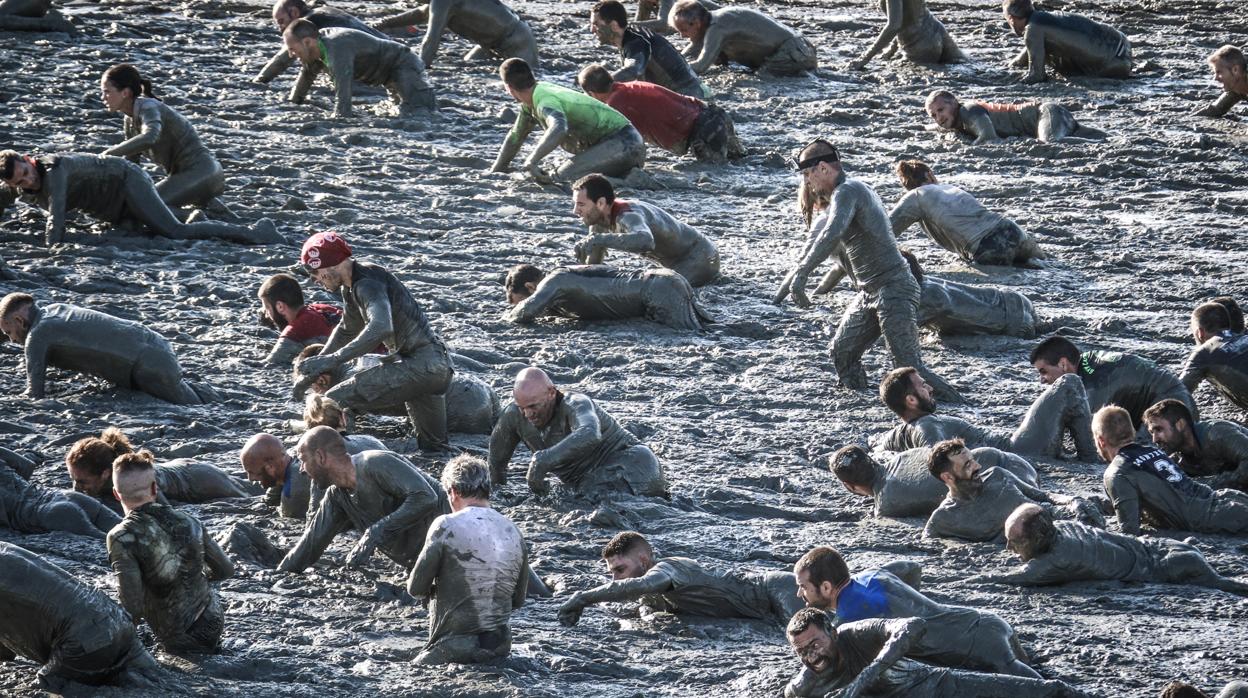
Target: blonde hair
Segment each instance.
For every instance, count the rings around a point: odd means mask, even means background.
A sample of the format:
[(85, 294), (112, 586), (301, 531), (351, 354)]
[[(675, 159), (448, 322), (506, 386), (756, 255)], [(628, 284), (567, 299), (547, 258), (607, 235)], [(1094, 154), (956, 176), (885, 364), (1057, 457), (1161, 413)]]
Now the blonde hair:
[(341, 406), (333, 399), (320, 394), (310, 394), (307, 398), (303, 418), (308, 429), (320, 426), (327, 426), (337, 430), (345, 429), (346, 423), (345, 412)]
[(1136, 429), (1129, 413), (1126, 409), (1116, 405), (1106, 405), (1096, 412), (1092, 419), (1091, 428), (1094, 434), (1102, 437), (1110, 447), (1119, 448), (1134, 442), (1136, 435)]

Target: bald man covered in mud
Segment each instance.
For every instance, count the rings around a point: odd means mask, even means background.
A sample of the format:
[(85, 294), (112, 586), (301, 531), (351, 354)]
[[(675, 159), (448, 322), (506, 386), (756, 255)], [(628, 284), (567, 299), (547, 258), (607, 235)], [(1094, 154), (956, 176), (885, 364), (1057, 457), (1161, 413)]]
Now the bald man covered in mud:
[(72, 34), (77, 30), (62, 13), (53, 8), (51, 0), (0, 0), (0, 31), (61, 32)]
[(1169, 398), (1159, 402), (1145, 411), (1143, 419), (1153, 443), (1169, 455), (1188, 476), (1213, 476), (1206, 483), (1213, 489), (1231, 488), (1248, 491), (1248, 428), (1226, 420), (1210, 419), (1195, 421), (1184, 403)]
[(912, 62), (922, 64), (949, 64), (966, 62), (967, 58), (958, 47), (944, 26), (928, 9), (926, 0), (879, 0), (879, 5), (886, 15), (886, 23), (872, 45), (857, 59), (849, 63), (850, 69), (861, 70), (881, 51), (885, 51), (883, 58), (891, 58), (899, 47), (905, 57)]
[[(27, 470), (22, 464), (5, 457), (5, 464), (0, 466), (0, 525), (15, 531), (27, 533), (43, 533), (53, 531), (63, 531), (102, 540), (107, 532), (120, 521), (119, 517), (95, 499), (80, 493), (55, 490), (27, 481), (33, 471), (33, 462)], [(13, 453), (3, 448), (7, 455)], [(10, 463), (19, 467), (11, 467)]]
[(756, 10), (744, 7), (732, 7), (709, 10), (697, 0), (681, 0), (673, 6), (668, 20), (672, 28), (691, 41), (684, 54), (693, 60), (689, 65), (695, 73), (701, 74), (718, 64), (739, 63), (751, 69), (778, 76), (792, 76), (803, 75), (817, 68), (816, 48), (805, 37), (795, 30)]
[(682, 275), (667, 269), (623, 271), (604, 265), (560, 267), (548, 273), (531, 264), (521, 264), (508, 271), (504, 284), (508, 303), (513, 307), (503, 316), (509, 321), (526, 324), (545, 316), (557, 316), (587, 321), (644, 319), (680, 330), (699, 330), (712, 319), (698, 304), (693, 288)]
[[(319, 29), (340, 28), (347, 28), (370, 34), (379, 39), (389, 39), (386, 35), (346, 12), (330, 6), (322, 4), (314, 9), (309, 7), (304, 0), (275, 0), (272, 9), (272, 19), (279, 32), (284, 32), (290, 24), (299, 19), (306, 19)], [(263, 68), (254, 81), (265, 85), (286, 70), (297, 60), (284, 46)]]
[(615, 536), (602, 550), (602, 558), (613, 581), (589, 590), (576, 592), (561, 605), (558, 612), (559, 622), (569, 626), (577, 624), (585, 608), (599, 603), (640, 600), (643, 607), (651, 611), (719, 618), (769, 619), (781, 623), (802, 607), (802, 601), (794, 594), (795, 582), (792, 573), (774, 571), (760, 573), (711, 569), (687, 557), (658, 557), (648, 541), (638, 532), (626, 531)]
[(304, 519), (308, 512), (312, 488), (310, 479), (301, 467), (297, 457), (289, 451), (277, 437), (267, 433), (259, 433), (249, 438), (240, 452), (240, 459), (248, 478), (266, 488), (266, 501), (270, 504), (276, 504), (279, 515), (285, 518)]
[(1194, 112), (1197, 116), (1220, 117), (1225, 116), (1234, 106), (1248, 97), (1248, 62), (1243, 51), (1239, 47), (1227, 44), (1220, 47), (1209, 56), (1208, 63), (1216, 81), (1222, 85), (1224, 92), (1215, 102)]
[(1003, 104), (980, 101), (963, 104), (953, 93), (946, 90), (935, 90), (928, 95), (925, 105), (927, 113), (940, 128), (970, 139), (975, 146), (1010, 137), (1028, 137), (1047, 143), (1065, 140), (1087, 141), (1107, 138), (1104, 132), (1080, 124), (1066, 107), (1054, 102), (1025, 102), (1013, 104)]
[(1233, 331), (1231, 317), (1225, 306), (1216, 302), (1207, 302), (1196, 307), (1192, 313), (1190, 330), (1197, 347), (1189, 356), (1180, 374), (1180, 379), (1189, 392), (1194, 392), (1206, 379), (1222, 396), (1241, 409), (1248, 410), (1248, 334)]
[(535, 38), (528, 24), (512, 9), (500, 0), (432, 0), (411, 10), (385, 17), (374, 26), (378, 29), (388, 29), (428, 25), (420, 47), (420, 57), (426, 69), (431, 69), (435, 62), (443, 32), (447, 30), (477, 45), (464, 59), (481, 59), (491, 56), (504, 59), (514, 57), (523, 59), (536, 69), (540, 66)]
[(1073, 13), (1058, 12), (1054, 13), (1035, 10), (1031, 0), (1003, 0), (1002, 7), (1005, 20), (1014, 34), (1024, 38), (1024, 49), (1011, 63), (1012, 67), (1028, 69), (1021, 82), (1028, 84), (1046, 81), (1046, 64), (1065, 77), (1084, 76), (1115, 78), (1128, 78), (1132, 74), (1131, 43), (1123, 33), (1110, 26)]
[(535, 367), (527, 367), (516, 376), (512, 402), (504, 409), (490, 437), (489, 460), (492, 484), (500, 486), (506, 483), (508, 465), (517, 447), (522, 441), (531, 452), (526, 478), (531, 491), (540, 496), (549, 492), (548, 477), (552, 475), (581, 495), (595, 498), (619, 494), (646, 496), (667, 496), (667, 486), (662, 467), (653, 452), (617, 423), (615, 419), (584, 393), (559, 391), (545, 372)]

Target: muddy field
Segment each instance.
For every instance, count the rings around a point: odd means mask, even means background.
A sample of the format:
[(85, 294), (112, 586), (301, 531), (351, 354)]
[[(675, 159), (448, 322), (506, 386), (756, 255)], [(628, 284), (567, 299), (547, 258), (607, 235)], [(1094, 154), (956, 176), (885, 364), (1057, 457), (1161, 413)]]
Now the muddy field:
[[(1248, 600), (1190, 587), (1104, 583), (1031, 591), (959, 583), (972, 573), (1013, 563), (1001, 547), (922, 541), (920, 520), (876, 520), (826, 472), (827, 454), (886, 430), (893, 421), (873, 393), (836, 388), (826, 347), (851, 292), (844, 286), (808, 311), (768, 303), (804, 236), (784, 156), (819, 134), (839, 143), (849, 172), (873, 184), (889, 205), (901, 194), (890, 167), (900, 158), (917, 157), (1035, 233), (1057, 261), (1042, 271), (969, 268), (912, 230), (904, 236), (931, 274), (1020, 289), (1082, 346), (1137, 352), (1177, 371), (1188, 350), (1187, 315), (1198, 300), (1225, 292), (1248, 301), (1246, 111), (1223, 121), (1191, 117), (1189, 111), (1217, 96), (1203, 59), (1213, 47), (1248, 37), (1242, 4), (1226, 1), (1073, 2), (1056, 5), (1116, 24), (1134, 43), (1138, 78), (1019, 85), (1004, 63), (1019, 48), (992, 1), (931, 3), (974, 63), (935, 69), (876, 60), (869, 74), (844, 70), (884, 22), (873, 1), (768, 3), (761, 8), (801, 30), (818, 46), (822, 68), (811, 78), (766, 80), (739, 69), (715, 69), (707, 81), (734, 118), (750, 157), (731, 167), (711, 168), (651, 150), (645, 177), (631, 179), (623, 192), (661, 205), (712, 236), (722, 250), (724, 278), (699, 293), (719, 322), (702, 335), (647, 324), (505, 323), (501, 273), (514, 263), (568, 264), (578, 228), (567, 193), (486, 170), (508, 126), (511, 103), (489, 64), (463, 62), (469, 44), (447, 37), (432, 75), (442, 109), (428, 120), (401, 120), (371, 108), (383, 95), (359, 89), (355, 119), (332, 121), (324, 84), (303, 108), (284, 103), (294, 69), (266, 89), (249, 81), (279, 45), (264, 2), (74, 3), (67, 6), (81, 34), (0, 35), (0, 146), (40, 152), (98, 152), (121, 140), (121, 118), (99, 104), (98, 77), (113, 62), (136, 62), (169, 103), (193, 121), (228, 173), (227, 201), (242, 217), (276, 219), (287, 244), (264, 249), (137, 238), (105, 240), (81, 218), (62, 247), (42, 247), (42, 214), (24, 206), (0, 219), (0, 292), (22, 290), (144, 321), (172, 340), (187, 371), (214, 384), (227, 399), (213, 406), (177, 407), (53, 370), (47, 400), (25, 401), (21, 355), (11, 343), (0, 354), (0, 443), (40, 460), (37, 482), (67, 488), (62, 460), (71, 442), (114, 424), (162, 458), (193, 457), (238, 469), (238, 447), (262, 429), (291, 438), (288, 375), (261, 363), (276, 334), (255, 324), (255, 291), (266, 275), (292, 269), (306, 234), (329, 229), (346, 233), (358, 256), (385, 264), (409, 285), (453, 347), (481, 364), (459, 368), (481, 376), (506, 398), (514, 372), (529, 362), (545, 367), (560, 384), (598, 398), (666, 463), (675, 496), (596, 507), (560, 491), (539, 502), (517, 474), (496, 500), (530, 540), (536, 570), (556, 592), (515, 613), (513, 656), (497, 667), (427, 669), (410, 664), (426, 638), (426, 611), (402, 591), (403, 571), (379, 554), (362, 572), (336, 568), (354, 541), (342, 536), (314, 570), (289, 577), (237, 557), (238, 575), (219, 586), (228, 608), (224, 653), (199, 665), (161, 656), (169, 671), (157, 695), (776, 696), (797, 666), (778, 627), (764, 623), (639, 618), (627, 607), (590, 608), (576, 629), (560, 628), (555, 610), (567, 594), (602, 582), (597, 551), (619, 529), (640, 529), (665, 552), (741, 569), (785, 569), (814, 544), (834, 544), (855, 569), (896, 559), (921, 560), (932, 597), (997, 610), (1018, 628), (1040, 671), (1105, 696), (1149, 696), (1174, 677), (1211, 689), (1248, 674)], [(1105, 143), (1072, 145), (1011, 141), (974, 148), (927, 132), (922, 97), (936, 86), (997, 101), (1045, 98), (1076, 107), (1078, 119), (1113, 134)], [(988, 425), (1011, 428), (1041, 389), (1026, 359), (1030, 340), (926, 336), (925, 358), (969, 399), (951, 410)], [(547, 79), (569, 85), (581, 65), (615, 58), (586, 31), (589, 3), (515, 2), (538, 36)], [(68, 534), (23, 535), (0, 529), (0, 537), (45, 555), (89, 583), (116, 592), (103, 546)], [(257, 498), (188, 508), (223, 536), (240, 521), (258, 526), (282, 549), (295, 541), (300, 526), (274, 517)], [(1063, 493), (1097, 492), (1103, 464), (1042, 463), (1042, 485)], [(1206, 535), (1196, 543), (1223, 573), (1248, 576), (1244, 539)], [(360, 426), (402, 453), (416, 450), (399, 419), (366, 418)], [(23, 659), (0, 667), (0, 694), (30, 694), (36, 666)], [(1244, 421), (1244, 415), (1204, 387), (1196, 396), (1204, 414)], [(396, 4), (350, 2), (339, 5), (371, 19), (402, 8)], [(865, 361), (874, 380), (890, 367), (879, 347)], [(455, 445), (482, 452), (486, 437), (455, 435)]]

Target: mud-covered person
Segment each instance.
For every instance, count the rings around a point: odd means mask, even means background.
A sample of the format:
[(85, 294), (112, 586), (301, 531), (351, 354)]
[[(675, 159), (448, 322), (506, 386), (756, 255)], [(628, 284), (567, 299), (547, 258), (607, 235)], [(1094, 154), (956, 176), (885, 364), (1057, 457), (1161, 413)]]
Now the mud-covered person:
[(1215, 419), (1195, 420), (1185, 404), (1177, 400), (1165, 399), (1150, 407), (1143, 415), (1144, 423), (1154, 444), (1173, 459), (1188, 476), (1213, 476), (1205, 483), (1214, 489), (1232, 488), (1248, 491), (1248, 428), (1230, 421)]
[(944, 26), (928, 9), (926, 0), (879, 0), (879, 4), (886, 15), (886, 23), (873, 43), (860, 57), (849, 63), (849, 69), (862, 70), (877, 55), (884, 51), (883, 59), (891, 58), (899, 48), (905, 58), (912, 62), (922, 64), (950, 64), (966, 62), (967, 57), (959, 48)]
[[(276, 0), (272, 7), (271, 17), (279, 33), (284, 32), (290, 24), (299, 19), (304, 19), (315, 25), (318, 29), (339, 28), (346, 28), (364, 32), (372, 35), (379, 39), (387, 39), (386, 35), (346, 12), (325, 4), (320, 5), (314, 9), (309, 7), (304, 0)], [(267, 84), (297, 61), (284, 46), (268, 62), (254, 80), (261, 84)]]
[(1176, 681), (1167, 684), (1159, 694), (1159, 698), (1248, 698), (1248, 681), (1237, 681), (1228, 682), (1216, 696), (1212, 696), (1198, 689), (1190, 684)]
[(280, 517), (304, 520), (309, 509), (311, 498), (311, 480), (301, 468), (297, 457), (291, 453), (277, 437), (267, 433), (258, 433), (249, 438), (240, 452), (240, 460), (248, 479), (266, 488), (266, 502), (276, 507)]
[(1207, 380), (1222, 396), (1240, 408), (1248, 411), (1248, 334), (1233, 331), (1231, 315), (1224, 305), (1216, 302), (1206, 302), (1195, 308), (1191, 316), (1190, 332), (1197, 346), (1189, 356), (1180, 374), (1180, 379), (1189, 392), (1194, 392), (1202, 382)]
[(531, 264), (522, 264), (508, 270), (504, 283), (507, 302), (512, 308), (503, 315), (508, 321), (526, 324), (545, 316), (557, 316), (587, 321), (645, 319), (680, 330), (700, 330), (711, 318), (698, 304), (693, 288), (683, 276), (666, 268), (636, 271), (621, 271), (605, 265), (560, 267), (548, 273)]
[(1011, 63), (1012, 67), (1028, 69), (1022, 83), (1038, 83), (1046, 80), (1046, 65), (1065, 77), (1084, 76), (1115, 78), (1129, 78), (1132, 70), (1131, 45), (1125, 34), (1112, 27), (1076, 14), (1061, 12), (1053, 13), (1034, 9), (1032, 0), (1003, 0), (1002, 7), (1004, 17), (1012, 32), (1024, 39), (1024, 48)]
[(928, 95), (925, 104), (926, 112), (940, 128), (970, 139), (976, 145), (993, 142), (1006, 137), (1029, 137), (1046, 143), (1072, 139), (1083, 140), (1098, 140), (1106, 137), (1105, 132), (1080, 124), (1066, 107), (1054, 102), (1024, 102), (1013, 104), (1003, 104), (980, 101), (964, 104), (953, 93), (946, 90), (935, 90)]
[(329, 304), (317, 303), (307, 304), (299, 282), (293, 275), (283, 273), (269, 276), (258, 290), (258, 297), (262, 305), (260, 316), (262, 323), (280, 331), (279, 338), (266, 357), (265, 362), (272, 365), (290, 365), (307, 345), (325, 342), (341, 319), (342, 311), (337, 307)]
[(763, 73), (779, 76), (803, 75), (817, 68), (817, 56), (815, 46), (797, 31), (756, 10), (744, 7), (733, 7), (709, 10), (697, 0), (681, 0), (672, 8), (669, 20), (670, 26), (691, 42), (683, 53), (693, 61), (689, 65), (695, 73), (701, 74), (718, 64), (738, 63)]
[[(0, 468), (0, 525), (14, 531), (28, 533), (45, 533), (51, 531), (64, 531), (104, 541), (106, 533), (121, 520), (117, 515), (97, 500), (81, 493), (54, 489), (28, 481), (34, 469), (34, 464), (27, 461), (29, 468), (6, 457)], [(5, 456), (17, 456), (6, 449), (1, 449)]]
[(432, 0), (411, 10), (385, 17), (374, 26), (378, 29), (391, 29), (427, 24), (425, 36), (420, 45), (420, 57), (426, 69), (431, 69), (435, 63), (443, 32), (447, 30), (477, 45), (465, 56), (465, 60), (484, 59), (491, 56), (504, 59), (514, 57), (523, 59), (534, 69), (540, 68), (535, 38), (527, 22), (505, 3), (498, 0)]
[(0, 30), (6, 31), (54, 32), (75, 33), (76, 29), (61, 12), (53, 8), (51, 0), (1, 0), (0, 5)]
[(710, 98), (710, 93), (690, 67), (685, 57), (662, 36), (650, 30), (630, 26), (625, 8), (618, 0), (601, 0), (592, 7), (590, 18), (591, 29), (602, 44), (618, 48), (622, 63), (619, 68), (609, 73), (613, 81), (623, 83), (641, 81), (658, 85), (679, 94), (700, 99)]
[(1231, 108), (1248, 97), (1248, 62), (1243, 51), (1238, 47), (1228, 44), (1220, 47), (1209, 56), (1208, 62), (1215, 80), (1223, 87), (1223, 93), (1215, 102), (1194, 112), (1198, 116), (1221, 117), (1227, 114)]

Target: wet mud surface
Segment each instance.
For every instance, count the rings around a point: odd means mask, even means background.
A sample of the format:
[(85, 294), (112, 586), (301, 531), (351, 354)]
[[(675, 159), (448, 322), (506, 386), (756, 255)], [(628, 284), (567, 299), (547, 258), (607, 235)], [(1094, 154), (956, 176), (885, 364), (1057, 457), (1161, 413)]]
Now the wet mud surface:
[[(543, 501), (530, 495), (518, 469), (495, 501), (523, 530), (555, 598), (532, 600), (513, 616), (514, 652), (497, 667), (424, 668), (410, 664), (426, 637), (426, 611), (403, 592), (403, 572), (380, 554), (361, 572), (337, 568), (354, 541), (341, 536), (319, 565), (303, 575), (274, 574), (271, 553), (239, 531), (229, 547), (240, 572), (219, 586), (228, 608), (223, 655), (194, 663), (161, 656), (168, 672), (156, 695), (775, 696), (797, 666), (776, 626), (761, 622), (639, 617), (626, 607), (589, 608), (576, 629), (560, 628), (555, 612), (564, 595), (602, 582), (597, 551), (618, 530), (635, 527), (667, 554), (757, 570), (785, 569), (814, 544), (834, 544), (856, 569), (900, 558), (924, 563), (924, 589), (938, 599), (994, 609), (1014, 624), (1041, 672), (1105, 696), (1153, 696), (1167, 679), (1184, 678), (1210, 690), (1248, 674), (1248, 601), (1196, 587), (1103, 583), (1034, 591), (959, 583), (972, 573), (1013, 563), (1001, 547), (922, 541), (920, 520), (876, 520), (826, 472), (826, 455), (893, 425), (875, 394), (835, 388), (826, 343), (851, 294), (844, 286), (806, 311), (767, 302), (804, 238), (784, 156), (818, 134), (838, 142), (850, 172), (871, 182), (889, 205), (901, 195), (891, 164), (915, 156), (1036, 234), (1057, 259), (1047, 270), (972, 269), (910, 230), (904, 237), (932, 275), (1020, 289), (1083, 346), (1136, 352), (1177, 371), (1189, 350), (1187, 316), (1196, 301), (1225, 292), (1247, 301), (1248, 111), (1212, 121), (1187, 114), (1217, 96), (1203, 59), (1216, 46), (1248, 35), (1242, 8), (1231, 2), (1073, 2), (1060, 5), (1121, 27), (1134, 43), (1138, 78), (1020, 85), (1005, 64), (1020, 45), (1001, 22), (996, 2), (931, 4), (974, 63), (938, 69), (874, 60), (869, 74), (844, 70), (884, 22), (873, 2), (769, 3), (762, 8), (801, 30), (817, 45), (822, 69), (812, 78), (767, 80), (736, 69), (716, 69), (706, 82), (733, 116), (750, 156), (719, 170), (650, 150), (647, 177), (633, 179), (623, 193), (659, 204), (712, 236), (722, 251), (724, 278), (700, 291), (701, 302), (721, 321), (704, 334), (681, 333), (648, 323), (597, 324), (551, 321), (525, 328), (504, 323), (501, 273), (513, 263), (567, 264), (579, 229), (567, 193), (485, 172), (509, 124), (498, 115), (512, 106), (489, 64), (464, 62), (468, 43), (448, 38), (432, 75), (442, 109), (427, 121), (372, 113), (382, 93), (357, 89), (357, 117), (334, 122), (324, 84), (303, 108), (283, 103), (294, 69), (266, 89), (248, 82), (279, 45), (264, 2), (76, 3), (66, 7), (82, 28), (80, 36), (3, 34), (0, 145), (20, 150), (100, 152), (121, 139), (121, 119), (99, 105), (98, 77), (112, 62), (136, 62), (170, 104), (190, 118), (228, 173), (226, 200), (243, 218), (274, 217), (288, 244), (264, 249), (133, 237), (105, 240), (81, 218), (63, 247), (42, 247), (42, 215), (24, 207), (0, 220), (1, 291), (23, 290), (144, 321), (173, 341), (185, 369), (223, 392), (221, 404), (183, 408), (52, 371), (46, 401), (24, 401), (20, 353), (9, 343), (0, 354), (0, 443), (38, 458), (37, 482), (68, 487), (61, 460), (72, 441), (115, 424), (161, 458), (194, 457), (237, 469), (237, 448), (256, 430), (291, 436), (283, 423), (300, 409), (288, 400), (288, 374), (261, 364), (276, 334), (255, 324), (255, 292), (265, 275), (292, 268), (305, 235), (330, 228), (347, 234), (359, 257), (380, 262), (400, 274), (453, 347), (481, 364), (465, 367), (506, 395), (518, 368), (536, 362), (566, 387), (590, 393), (656, 450), (673, 484), (673, 501), (639, 500), (598, 507), (559, 490)], [(1078, 108), (1077, 119), (1113, 134), (1105, 143), (1069, 145), (1018, 140), (974, 148), (927, 132), (922, 100), (936, 86), (1000, 102), (1042, 97)], [(970, 403), (946, 408), (989, 425), (1011, 429), (1041, 389), (1025, 359), (1032, 342), (1016, 338), (924, 336), (924, 356)], [(586, 31), (589, 3), (516, 2), (538, 36), (546, 78), (566, 85), (586, 62), (615, 60)], [(65, 534), (24, 535), (0, 529), (0, 537), (45, 555), (88, 583), (116, 592), (103, 545)], [(279, 549), (293, 544), (300, 525), (278, 519), (256, 499), (188, 507), (218, 535), (252, 523)], [(1070, 494), (1099, 491), (1102, 464), (1041, 463), (1043, 487)], [(1196, 544), (1224, 574), (1248, 576), (1244, 539), (1202, 534)], [(359, 426), (402, 453), (416, 451), (398, 418), (365, 418)], [(0, 666), (0, 694), (28, 694), (37, 667), (23, 660)], [(1196, 396), (1204, 414), (1244, 421), (1244, 416), (1206, 387)], [(340, 5), (371, 19), (401, 8), (376, 2)], [(879, 346), (865, 360), (875, 381), (890, 367)], [(483, 452), (486, 437), (455, 435), (456, 445)]]

